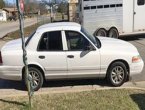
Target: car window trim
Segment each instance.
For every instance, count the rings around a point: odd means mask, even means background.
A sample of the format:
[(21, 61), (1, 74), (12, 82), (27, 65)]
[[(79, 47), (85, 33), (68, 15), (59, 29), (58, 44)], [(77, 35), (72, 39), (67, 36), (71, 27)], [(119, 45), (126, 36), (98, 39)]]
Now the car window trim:
[(83, 35), (89, 42), (89, 44), (90, 42), (93, 47), (95, 49), (91, 51), (96, 51), (97, 49), (94, 43), (88, 38), (87, 37), (85, 34), (80, 31), (79, 33)]
[(25, 43), (25, 47), (26, 46), (28, 45), (30, 41), (36, 33), (36, 31), (34, 31), (28, 38)]
[[(96, 51), (96, 49), (95, 47), (97, 46), (93, 46), (95, 45), (84, 35), (81, 31), (71, 30), (64, 30), (65, 34), (66, 41), (67, 43), (66, 32), (66, 31), (75, 32), (76, 32), (82, 35), (91, 45), (91, 46), (95, 49), (91, 50), (90, 51)], [(67, 51), (80, 51), (78, 52), (83, 51), (89, 51), (89, 50), (82, 50), (84, 49), (78, 50), (69, 50), (68, 45), (66, 42), (67, 48), (66, 52)]]
[[(63, 52), (64, 50), (63, 43), (62, 30), (55, 30), (53, 31), (47, 31), (42, 33), (37, 46), (37, 52)], [(39, 50), (39, 46), (42, 38), (45, 33), (51, 32), (55, 32), (56, 31), (60, 31), (61, 33), (62, 42), (62, 46), (63, 50), (51, 50), (53, 51), (47, 50)]]
[[(101, 48), (101, 43), (100, 40), (96, 37), (89, 34), (86, 30), (85, 28), (81, 27), (81, 31), (80, 31), (84, 36), (86, 36), (86, 38), (88, 38), (90, 40), (90, 42), (92, 42), (92, 44), (96, 47), (96, 49), (100, 49)], [(92, 38), (94, 37), (95, 40), (95, 42), (93, 40)], [(93, 37), (91, 38), (91, 37)], [(90, 37), (91, 36), (91, 37)], [(96, 43), (95, 43), (96, 42)]]

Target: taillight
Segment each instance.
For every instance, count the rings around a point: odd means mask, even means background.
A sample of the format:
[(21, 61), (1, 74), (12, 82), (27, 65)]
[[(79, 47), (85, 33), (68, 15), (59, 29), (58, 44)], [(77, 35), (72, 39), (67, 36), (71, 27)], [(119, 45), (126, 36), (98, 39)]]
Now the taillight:
[(4, 63), (2, 61), (2, 59), (1, 50), (0, 53), (0, 64)]

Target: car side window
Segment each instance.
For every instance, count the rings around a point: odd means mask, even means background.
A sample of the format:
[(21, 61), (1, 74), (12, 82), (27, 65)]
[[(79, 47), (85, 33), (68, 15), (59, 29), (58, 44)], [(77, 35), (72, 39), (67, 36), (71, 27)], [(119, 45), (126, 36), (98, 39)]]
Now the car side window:
[(91, 46), (90, 42), (81, 34), (79, 32), (71, 31), (67, 31), (65, 32), (67, 41), (68, 49), (68, 50), (73, 51), (80, 51), (87, 50), (87, 47)]
[(145, 0), (138, 0), (137, 3), (139, 6), (142, 5), (144, 5), (145, 4)]
[(55, 31), (51, 32), (47, 32), (43, 34), (40, 40), (38, 47), (38, 51), (62, 51), (63, 49), (62, 40), (61, 31)]

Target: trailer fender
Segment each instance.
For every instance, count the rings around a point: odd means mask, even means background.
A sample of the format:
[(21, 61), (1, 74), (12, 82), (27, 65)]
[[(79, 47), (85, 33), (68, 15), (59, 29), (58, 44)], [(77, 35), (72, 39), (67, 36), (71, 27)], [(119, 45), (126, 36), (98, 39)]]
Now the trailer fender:
[(118, 38), (119, 37), (119, 33), (117, 28), (115, 27), (111, 27), (108, 32), (108, 37), (113, 38)]

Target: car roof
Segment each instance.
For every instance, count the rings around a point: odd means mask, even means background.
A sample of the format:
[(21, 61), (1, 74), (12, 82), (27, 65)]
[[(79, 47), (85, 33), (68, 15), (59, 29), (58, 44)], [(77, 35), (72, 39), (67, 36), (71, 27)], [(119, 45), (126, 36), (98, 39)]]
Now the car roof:
[(53, 31), (51, 30), (80, 30), (81, 29), (81, 25), (77, 23), (73, 22), (58, 22), (56, 23), (50, 23), (43, 25), (39, 27), (38, 27), (37, 31), (42, 31), (49, 30)]

